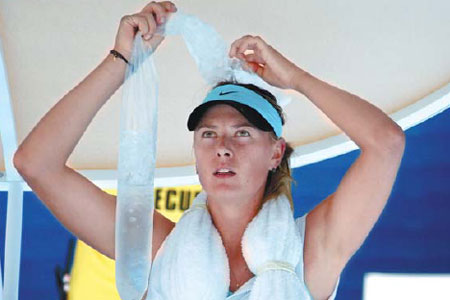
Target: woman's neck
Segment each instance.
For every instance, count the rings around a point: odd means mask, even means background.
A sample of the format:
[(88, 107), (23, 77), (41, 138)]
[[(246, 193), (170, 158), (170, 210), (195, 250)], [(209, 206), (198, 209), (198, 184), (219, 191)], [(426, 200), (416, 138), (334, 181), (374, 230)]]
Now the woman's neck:
[(259, 210), (263, 194), (259, 191), (254, 195), (245, 199), (229, 198), (220, 198), (208, 195), (208, 208), (213, 222), (221, 236), (226, 250), (232, 252), (240, 252), (241, 240), (249, 222), (256, 216)]

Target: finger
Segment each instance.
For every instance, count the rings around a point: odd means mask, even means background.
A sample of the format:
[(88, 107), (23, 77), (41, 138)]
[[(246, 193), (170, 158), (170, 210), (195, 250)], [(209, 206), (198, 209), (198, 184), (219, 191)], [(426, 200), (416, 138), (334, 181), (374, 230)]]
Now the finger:
[(148, 31), (144, 32), (142, 30), (142, 35), (144, 39), (149, 39), (153, 35), (156, 30), (157, 25), (152, 14), (143, 14), (142, 17), (144, 18), (148, 25)]
[(163, 19), (167, 18), (166, 17), (166, 12), (164, 7), (160, 4), (153, 1), (152, 2), (148, 4), (142, 9), (141, 14), (147, 15), (151, 15), (154, 20), (159, 24), (163, 23)]
[[(239, 39), (234, 42), (233, 43), (230, 50), (229, 56), (232, 57), (234, 56), (239, 58), (243, 60), (245, 59), (245, 52), (249, 50), (253, 51), (257, 56), (261, 56), (261, 49), (266, 46), (265, 42), (259, 36), (253, 37), (255, 36), (246, 35)], [(265, 63), (261, 59), (260, 63)]]
[[(234, 56), (242, 60), (247, 60), (247, 55), (253, 54), (255, 53), (253, 50), (248, 47), (248, 42), (246, 43), (245, 41), (241, 41), (239, 44), (235, 45), (234, 50)], [(246, 54), (247, 51), (252, 51), (252, 53)]]
[(248, 64), (252, 71), (253, 72), (257, 72), (258, 68), (261, 68), (261, 66), (259, 66), (259, 64), (251, 62), (248, 63)]
[(246, 50), (242, 51), (241, 49), (243, 45), (243, 43), (244, 42), (240, 41), (236, 43), (231, 47), (230, 52), (231, 52), (230, 57), (236, 57), (240, 59), (246, 59), (243, 56), (243, 52)]
[(128, 15), (123, 17), (121, 21), (127, 24), (128, 24), (134, 28), (138, 28), (138, 32), (139, 31), (144, 34), (148, 32), (149, 30), (149, 25), (145, 17), (136, 14), (134, 15)]
[(257, 54), (261, 53), (261, 49), (265, 46), (264, 43), (261, 38), (257, 37), (253, 37), (249, 38), (246, 38), (242, 40), (237, 49), (236, 51), (237, 56), (240, 53), (244, 54), (244, 52), (248, 50), (252, 50)]
[(257, 73), (259, 77), (263, 78), (264, 68), (264, 67), (260, 65), (255, 63), (250, 63), (252, 64), (251, 68), (252, 67), (254, 72)]
[(149, 3), (140, 11), (143, 13), (156, 12), (158, 12), (158, 16), (160, 14), (172, 13), (177, 11), (176, 5), (169, 1), (157, 2), (153, 1)]
[(170, 1), (163, 1), (159, 3), (168, 11), (172, 12), (176, 12), (177, 10), (177, 9), (174, 3)]
[(154, 1), (152, 1), (146, 5), (141, 11), (141, 13), (146, 13), (154, 11), (152, 9), (152, 7), (159, 4)]
[(162, 5), (154, 5), (153, 8), (153, 12), (155, 13), (156, 17), (156, 21), (160, 24), (164, 23), (167, 18), (167, 13), (165, 9)]
[(254, 62), (258, 64), (263, 64), (265, 63), (260, 56), (253, 53), (251, 54), (244, 54), (245, 58), (246, 61), (250, 62)]
[(229, 56), (231, 57), (235, 56), (236, 52), (236, 48), (237, 48), (239, 44), (242, 39), (242, 38), (235, 40), (230, 46)]
[(251, 62), (244, 62), (243, 65), (243, 69), (247, 71), (252, 73), (256, 73), (260, 76), (261, 76), (263, 71), (263, 67), (257, 63)]
[(241, 44), (242, 44), (243, 40), (253, 37), (249, 35), (246, 35), (236, 40), (231, 44), (229, 54), (230, 57), (236, 56), (237, 51)]

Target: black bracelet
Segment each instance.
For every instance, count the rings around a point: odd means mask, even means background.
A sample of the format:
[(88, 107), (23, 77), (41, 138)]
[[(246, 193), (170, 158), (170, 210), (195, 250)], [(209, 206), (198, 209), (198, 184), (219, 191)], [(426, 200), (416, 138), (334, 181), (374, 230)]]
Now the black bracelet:
[(111, 53), (114, 57), (114, 61), (117, 58), (119, 58), (123, 60), (126, 64), (129, 64), (128, 60), (120, 53), (117, 51), (113, 49), (111, 50), (110, 51), (110, 55)]

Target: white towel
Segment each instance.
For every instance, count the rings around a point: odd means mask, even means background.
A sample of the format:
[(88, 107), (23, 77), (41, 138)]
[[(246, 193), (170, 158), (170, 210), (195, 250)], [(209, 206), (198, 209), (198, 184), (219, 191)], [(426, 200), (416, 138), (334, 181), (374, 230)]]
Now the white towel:
[[(168, 300), (222, 300), (226, 299), (229, 288), (229, 268), (227, 255), (219, 233), (212, 222), (211, 216), (206, 208), (207, 200), (206, 192), (202, 191), (194, 200), (192, 207), (184, 213), (182, 217), (162, 245), (153, 263), (147, 300), (163, 299)], [(245, 230), (242, 240), (242, 251), (247, 264), (256, 277), (250, 293), (249, 299), (267, 300), (271, 299), (311, 299), (307, 289), (294, 270), (299, 262), (302, 249), (302, 241), (291, 210), (288, 198), (284, 194), (278, 197), (267, 201)]]

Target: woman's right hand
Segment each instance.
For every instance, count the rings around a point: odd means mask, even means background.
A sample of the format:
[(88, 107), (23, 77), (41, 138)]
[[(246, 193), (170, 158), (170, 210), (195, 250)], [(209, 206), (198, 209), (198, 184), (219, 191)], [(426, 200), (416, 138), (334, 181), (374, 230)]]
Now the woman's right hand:
[(143, 8), (141, 12), (135, 14), (122, 17), (116, 37), (114, 49), (119, 52), (129, 60), (131, 56), (134, 38), (137, 32), (140, 32), (145, 42), (154, 49), (161, 43), (164, 38), (165, 37), (155, 33), (157, 26), (165, 23), (170, 15), (171, 14), (177, 11), (176, 5), (169, 1), (156, 2), (152, 1)]

